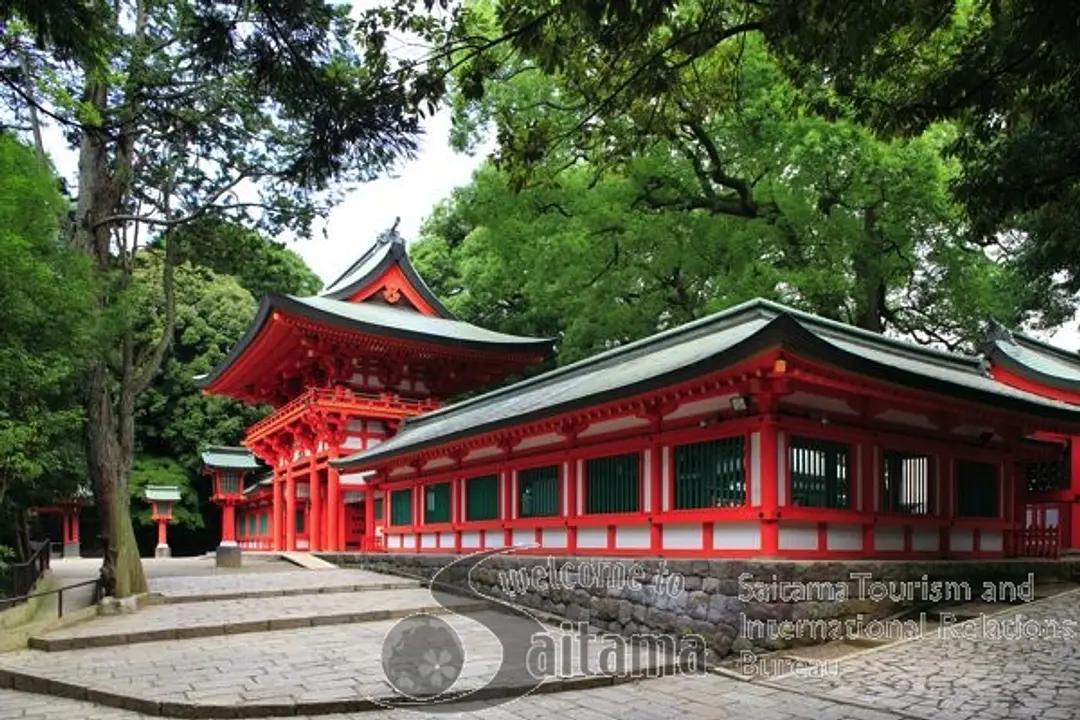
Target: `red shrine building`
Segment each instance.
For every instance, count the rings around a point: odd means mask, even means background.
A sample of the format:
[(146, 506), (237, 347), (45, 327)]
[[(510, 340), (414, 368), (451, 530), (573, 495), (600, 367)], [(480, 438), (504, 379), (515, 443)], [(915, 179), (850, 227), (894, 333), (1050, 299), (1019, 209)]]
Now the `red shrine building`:
[(266, 467), (265, 476), (220, 454), (204, 458), (210, 474), (250, 473), (252, 482), (233, 486), (236, 543), (249, 548), (447, 553), (517, 546), (528, 552), (623, 556), (833, 558), (961, 558), (1047, 555), (1080, 546), (1080, 466), (1072, 438), (1080, 435), (1080, 358), (1000, 329), (979, 357), (948, 353), (881, 336), (760, 299), (555, 370), (448, 405), (445, 400), (504, 379), (548, 357), (551, 341), (497, 334), (454, 319), (411, 268), (401, 238), (389, 233), (324, 294), (313, 298), (267, 296), (250, 330), (217, 369), (201, 380), (205, 390), (276, 408), (248, 431), (245, 445)]
[(449, 398), (498, 382), (551, 356), (553, 341), (496, 333), (459, 320), (439, 302), (410, 264), (402, 238), (391, 229), (324, 292), (316, 297), (265, 296), (253, 324), (215, 370), (197, 380), (204, 391), (274, 408), (272, 413), (248, 429), (244, 445), (268, 472), (240, 490), (232, 479), (254, 474), (255, 462), (246, 452), (214, 447), (203, 456), (205, 471), (216, 479), (214, 499), (225, 507), (223, 544), (284, 550), (337, 550), (373, 548), (375, 518), (380, 516), (381, 492), (359, 472), (340, 472), (330, 461), (372, 448), (394, 435), (405, 419), (436, 410)]

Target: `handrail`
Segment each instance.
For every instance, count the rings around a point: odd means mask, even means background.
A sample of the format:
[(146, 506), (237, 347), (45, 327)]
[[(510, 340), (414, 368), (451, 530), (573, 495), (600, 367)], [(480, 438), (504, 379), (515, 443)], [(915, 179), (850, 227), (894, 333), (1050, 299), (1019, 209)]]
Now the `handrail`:
[(21, 563), (16, 563), (8, 565), (11, 578), (10, 592), (11, 598), (17, 598), (29, 593), (40, 578), (50, 566), (51, 552), (51, 542), (47, 539), (42, 542), (28, 559)]
[(97, 604), (100, 600), (100, 577), (93, 579), (41, 592), (31, 593), (9, 598), (0, 599), (0, 610), (7, 609), (35, 598), (56, 594), (58, 599), (57, 606), (57, 618), (63, 617), (63, 592), (91, 585), (95, 586), (92, 603)]

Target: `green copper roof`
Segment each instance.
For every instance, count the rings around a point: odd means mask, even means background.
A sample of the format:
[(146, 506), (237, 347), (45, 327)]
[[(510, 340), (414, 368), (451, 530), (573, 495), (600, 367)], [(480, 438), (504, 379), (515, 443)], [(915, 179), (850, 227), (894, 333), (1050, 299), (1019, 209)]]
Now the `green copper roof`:
[(250, 451), (242, 447), (211, 446), (205, 449), (202, 454), (202, 461), (205, 466), (212, 468), (238, 470), (253, 470), (258, 469), (262, 466)]
[(1080, 409), (1000, 384), (989, 376), (986, 358), (945, 352), (886, 337), (759, 299), (478, 397), (406, 421), (397, 435), (374, 447), (334, 462), (340, 469), (360, 469), (375, 461), (515, 424), (536, 420), (579, 407), (628, 397), (713, 372), (771, 348), (783, 347), (797, 356), (814, 359), (898, 385), (1060, 421), (1080, 422)]
[(167, 502), (178, 502), (181, 498), (180, 490), (175, 486), (157, 486), (151, 485), (145, 487), (145, 497), (148, 501)]
[(998, 323), (993, 322), (984, 350), (994, 364), (1017, 374), (1053, 388), (1080, 391), (1080, 355), (1042, 342), (1018, 332), (1009, 330)]

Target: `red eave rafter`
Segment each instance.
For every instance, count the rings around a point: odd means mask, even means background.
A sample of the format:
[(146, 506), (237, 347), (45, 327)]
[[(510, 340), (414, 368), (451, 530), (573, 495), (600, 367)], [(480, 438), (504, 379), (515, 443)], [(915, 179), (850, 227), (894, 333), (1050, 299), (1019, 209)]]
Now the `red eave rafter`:
[(456, 361), (463, 365), (477, 367), (497, 377), (502, 377), (543, 360), (543, 354), (523, 352), (505, 352), (495, 348), (488, 351), (462, 348), (435, 343), (387, 337), (337, 328), (321, 323), (275, 311), (245, 351), (204, 391), (247, 399), (246, 387), (254, 382), (253, 377), (261, 379), (276, 373), (282, 364), (302, 347), (305, 335), (309, 333), (317, 336), (319, 342), (333, 344), (352, 351), (355, 356), (383, 359), (388, 356), (405, 356), (414, 362), (437, 362)]
[(1080, 405), (1080, 393), (1056, 388), (1026, 378), (998, 367), (993, 367), (991, 373), (995, 379), (1006, 385), (1051, 399), (1075, 405)]
[(850, 396), (864, 397), (868, 396), (886, 402), (897, 410), (908, 410), (925, 414), (931, 418), (940, 417), (942, 413), (961, 418), (976, 418), (968, 424), (988, 423), (1000, 427), (1012, 427), (1035, 430), (1035, 424), (1043, 429), (1066, 428), (1071, 427), (1080, 433), (1080, 422), (1072, 425), (1063, 422), (1041, 420), (1036, 416), (1010, 411), (996, 410), (987, 405), (960, 400), (948, 399), (948, 406), (943, 406), (940, 397), (931, 393), (900, 387), (821, 364), (798, 359), (793, 367), (789, 367), (789, 377), (794, 381), (835, 390)]

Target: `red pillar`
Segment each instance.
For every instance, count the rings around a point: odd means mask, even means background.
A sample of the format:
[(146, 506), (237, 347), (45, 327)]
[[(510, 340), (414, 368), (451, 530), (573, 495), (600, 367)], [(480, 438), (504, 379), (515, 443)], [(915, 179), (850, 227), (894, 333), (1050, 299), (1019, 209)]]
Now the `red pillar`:
[(308, 530), (310, 551), (317, 551), (322, 549), (322, 511), (323, 511), (321, 474), (315, 467), (315, 458), (314, 453), (311, 457), (308, 474), (309, 480), (310, 524)]
[(762, 555), (773, 558), (779, 554), (779, 484), (786, 481), (779, 471), (778, 462), (779, 443), (778, 438), (778, 425), (775, 417), (767, 414), (763, 419), (760, 432), (761, 492), (762, 513), (761, 538)]
[(567, 515), (570, 520), (567, 524), (567, 552), (572, 553), (577, 552), (577, 527), (573, 519), (580, 516), (582, 510), (578, 506), (578, 485), (580, 481), (577, 472), (578, 460), (569, 453), (566, 458), (567, 468), (566, 478), (567, 508)]
[(70, 522), (69, 511), (65, 509), (62, 514), (62, 541), (65, 545), (70, 543)]
[(273, 500), (271, 520), (272, 544), (273, 550), (284, 550), (283, 537), (283, 527), (282, 518), (284, 506), (283, 487), (282, 479), (279, 471), (275, 469), (273, 479)]
[(158, 540), (157, 542), (158, 546), (167, 546), (167, 530), (168, 518), (161, 518), (157, 520), (158, 526)]
[[(363, 549), (370, 551), (375, 549), (375, 493), (374, 486), (369, 483), (371, 479), (369, 477), (365, 484), (364, 510), (365, 516), (364, 536)], [(387, 511), (386, 505), (387, 501), (384, 498), (384, 516)]]
[(80, 537), (80, 520), (81, 510), (77, 505), (72, 511), (70, 522), (71, 544), (78, 544), (81, 542)]
[[(871, 557), (875, 551), (875, 526), (873, 520), (877, 512), (877, 508), (875, 504), (875, 489), (878, 479), (875, 475), (875, 464), (874, 460), (876, 449), (874, 443), (865, 439), (861, 444), (861, 492), (862, 504), (860, 510), (865, 519), (862, 528), (862, 553), (864, 557)], [(910, 539), (910, 528), (907, 535)]]
[(222, 527), (221, 544), (226, 545), (232, 545), (236, 543), (236, 508), (232, 501), (226, 501), (223, 506), (222, 511)]
[(652, 519), (650, 529), (650, 541), (651, 549), (654, 554), (660, 553), (662, 549), (662, 526), (656, 519), (664, 512), (663, 501), (663, 459), (662, 444), (658, 437), (659, 421), (650, 440), (650, 512)]
[[(342, 498), (340, 490), (339, 473), (333, 466), (328, 466), (327, 473), (327, 488), (326, 533), (327, 541), (324, 549), (336, 551), (344, 550), (344, 545), (341, 541), (340, 523), (342, 512)], [(338, 455), (336, 448), (331, 448), (328, 454), (329, 459), (334, 460)]]
[(291, 464), (286, 468), (285, 491), (285, 526), (286, 530), (285, 545), (285, 549), (289, 551), (296, 551), (296, 523), (297, 505), (296, 484)]
[(1074, 549), (1080, 549), (1080, 436), (1070, 438), (1070, 467), (1071, 471), (1070, 486), (1070, 502), (1065, 506), (1064, 510), (1069, 513), (1068, 524), (1070, 531), (1070, 537), (1064, 539), (1067, 548)]

